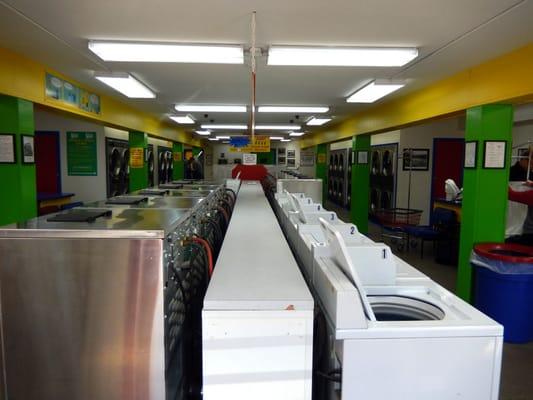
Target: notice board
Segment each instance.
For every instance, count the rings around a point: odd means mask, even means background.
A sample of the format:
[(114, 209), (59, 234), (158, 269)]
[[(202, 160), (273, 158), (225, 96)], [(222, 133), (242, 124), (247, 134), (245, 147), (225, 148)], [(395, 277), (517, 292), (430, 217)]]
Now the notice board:
[(68, 176), (97, 176), (97, 145), (96, 132), (67, 132), (67, 154)]

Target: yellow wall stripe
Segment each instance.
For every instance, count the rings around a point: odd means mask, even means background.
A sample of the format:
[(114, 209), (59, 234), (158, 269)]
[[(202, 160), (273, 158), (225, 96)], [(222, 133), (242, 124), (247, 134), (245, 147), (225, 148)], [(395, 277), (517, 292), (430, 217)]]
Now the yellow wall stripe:
[(474, 106), (500, 102), (517, 103), (533, 100), (533, 43), (477, 66), (461, 72), (414, 92), (363, 111), (341, 122), (309, 136), (300, 141), (300, 146), (305, 147), (330, 142), (360, 134), (380, 132), (395, 129), (426, 120), (456, 113)]
[(153, 136), (197, 146), (201, 146), (202, 142), (170, 123), (165, 121), (163, 116), (158, 116), (140, 111), (110, 97), (99, 93), (101, 104), (101, 111), (99, 115), (93, 114), (51, 99), (45, 98), (45, 73), (49, 72), (75, 84), (84, 89), (95, 93), (94, 89), (86, 87), (56, 71), (51, 70), (36, 62), (9, 50), (0, 48), (0, 93), (24, 99), (62, 111), (78, 115), (84, 118), (109, 126), (121, 129), (145, 132)]

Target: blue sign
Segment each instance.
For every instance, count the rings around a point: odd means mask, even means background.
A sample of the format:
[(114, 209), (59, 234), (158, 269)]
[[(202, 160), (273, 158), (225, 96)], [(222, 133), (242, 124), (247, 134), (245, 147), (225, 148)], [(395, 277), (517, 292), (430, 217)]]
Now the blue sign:
[(241, 136), (237, 137), (231, 137), (230, 140), (230, 145), (237, 148), (244, 147), (248, 146), (250, 143), (250, 138), (245, 136)]

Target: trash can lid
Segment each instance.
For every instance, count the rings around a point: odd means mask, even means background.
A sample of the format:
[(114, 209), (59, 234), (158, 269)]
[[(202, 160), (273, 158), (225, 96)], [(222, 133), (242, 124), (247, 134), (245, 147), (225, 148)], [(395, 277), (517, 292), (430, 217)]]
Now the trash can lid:
[(533, 263), (533, 247), (523, 245), (508, 243), (481, 243), (474, 246), (474, 250), (478, 255), (495, 260), (513, 263)]

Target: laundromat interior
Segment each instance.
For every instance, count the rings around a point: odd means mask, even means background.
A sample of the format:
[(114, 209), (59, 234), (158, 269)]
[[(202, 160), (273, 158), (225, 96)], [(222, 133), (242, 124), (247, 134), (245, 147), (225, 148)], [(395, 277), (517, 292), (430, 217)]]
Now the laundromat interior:
[(260, 1), (256, 0), (155, 1), (0, 0), (0, 400), (533, 400), (533, 0), (331, 0)]

